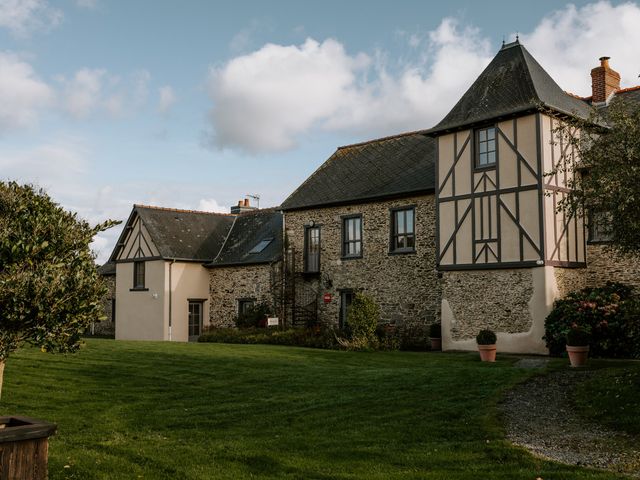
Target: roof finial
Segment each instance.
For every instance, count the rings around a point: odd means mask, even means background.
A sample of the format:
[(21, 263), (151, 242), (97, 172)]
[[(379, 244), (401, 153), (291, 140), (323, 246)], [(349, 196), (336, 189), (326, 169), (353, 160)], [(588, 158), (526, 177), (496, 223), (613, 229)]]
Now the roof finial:
[(516, 42), (519, 43), (519, 32), (516, 32)]
[(503, 33), (502, 46), (503, 48), (505, 45), (505, 36)]

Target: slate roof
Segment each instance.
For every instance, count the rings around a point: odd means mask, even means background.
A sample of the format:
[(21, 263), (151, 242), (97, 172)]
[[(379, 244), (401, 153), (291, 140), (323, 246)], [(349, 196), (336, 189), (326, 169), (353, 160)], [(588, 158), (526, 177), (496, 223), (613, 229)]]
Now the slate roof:
[(334, 154), (326, 161), (297, 189), (282, 203), (282, 210), (288, 210), (352, 203), (421, 192), (432, 191), (435, 185), (435, 140), (427, 136), (422, 131), (402, 134), (338, 148)]
[(97, 268), (100, 275), (106, 276), (115, 275), (116, 273), (116, 266), (115, 262), (110, 261)]
[[(215, 267), (269, 263), (279, 260), (282, 256), (283, 220), (283, 213), (274, 209), (264, 209), (251, 212), (246, 212), (238, 215), (234, 222), (232, 227), (219, 254), (211, 263), (204, 265), (210, 267)], [(261, 252), (248, 253), (263, 240), (272, 239)]]
[(171, 259), (209, 261), (218, 254), (233, 223), (234, 216), (225, 214), (163, 208), (140, 205), (134, 205), (134, 210), (140, 217), (159, 252), (161, 257)]
[(428, 132), (431, 133), (440, 133), (459, 129), (501, 117), (508, 117), (515, 114), (536, 110), (545, 107), (561, 113), (585, 118), (589, 117), (590, 107), (587, 102), (563, 91), (551, 77), (522, 45), (517, 41), (503, 46), (499, 52), (444, 119)]

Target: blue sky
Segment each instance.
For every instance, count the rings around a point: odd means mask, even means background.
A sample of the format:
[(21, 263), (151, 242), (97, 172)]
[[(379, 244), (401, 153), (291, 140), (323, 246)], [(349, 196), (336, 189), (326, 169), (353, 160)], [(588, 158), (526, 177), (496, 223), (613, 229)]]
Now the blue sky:
[[(612, 56), (611, 65), (621, 73), (623, 86), (637, 85), (640, 61), (632, 46), (640, 44), (640, 6), (633, 2), (432, 2), (306, 2), (300, 1), (260, 2), (75, 0), (0, 0), (0, 173), (3, 178), (39, 184), (66, 207), (95, 223), (107, 218), (126, 219), (133, 203), (223, 211), (250, 192), (261, 195), (261, 206), (278, 205), (340, 145), (405, 131), (430, 127), (448, 111), (495, 54), (504, 38), (510, 41), (518, 31), (522, 42), (565, 90), (588, 96), (590, 89), (589, 72), (601, 55)], [(108, 256), (120, 229), (113, 229), (97, 238), (94, 244), (100, 262)]]

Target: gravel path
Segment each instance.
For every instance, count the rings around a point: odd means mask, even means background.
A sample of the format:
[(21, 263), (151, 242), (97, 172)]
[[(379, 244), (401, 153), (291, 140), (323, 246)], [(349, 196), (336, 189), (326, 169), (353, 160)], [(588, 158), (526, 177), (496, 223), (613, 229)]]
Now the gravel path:
[(501, 405), (501, 409), (505, 423), (508, 439), (515, 444), (523, 447), (540, 456), (563, 463), (605, 469), (630, 475), (640, 479), (640, 441), (630, 436), (587, 421), (578, 416), (573, 405), (573, 392), (577, 384), (590, 378), (595, 372), (578, 369), (567, 369), (531, 379), (508, 393)]

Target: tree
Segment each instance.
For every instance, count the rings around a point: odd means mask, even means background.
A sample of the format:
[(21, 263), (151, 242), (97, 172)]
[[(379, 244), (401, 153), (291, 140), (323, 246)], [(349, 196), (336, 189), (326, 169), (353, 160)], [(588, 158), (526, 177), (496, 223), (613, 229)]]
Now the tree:
[(589, 224), (598, 221), (598, 228), (611, 239), (610, 247), (618, 254), (640, 254), (640, 109), (638, 105), (615, 98), (603, 114), (596, 112), (588, 119), (568, 119), (555, 130), (556, 140), (573, 149), (579, 162), (569, 164), (565, 167), (558, 167), (558, 170), (566, 169), (577, 174), (567, 183), (571, 191), (559, 205), (560, 210), (564, 210), (571, 215), (577, 214), (583, 216)]
[(0, 182), (0, 393), (2, 386), (2, 375), (7, 357), (22, 344), (31, 344), (49, 352), (73, 352), (80, 347), (80, 336), (90, 323), (99, 319), (102, 315), (100, 301), (107, 289), (99, 276), (89, 245), (95, 235), (119, 222), (108, 221), (94, 227), (56, 204), (44, 191), (29, 185), (20, 185), (14, 182)]

